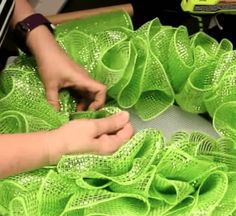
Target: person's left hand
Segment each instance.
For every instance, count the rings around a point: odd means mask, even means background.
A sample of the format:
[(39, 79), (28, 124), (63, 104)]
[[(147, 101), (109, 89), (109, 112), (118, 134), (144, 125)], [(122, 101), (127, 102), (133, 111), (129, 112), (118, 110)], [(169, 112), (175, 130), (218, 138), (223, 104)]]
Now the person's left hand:
[(59, 90), (65, 88), (72, 88), (78, 91), (80, 102), (78, 105), (78, 110), (88, 109), (91, 110), (95, 110), (100, 108), (104, 105), (106, 97), (106, 86), (90, 77), (88, 72), (81, 66), (73, 61), (59, 45), (56, 41), (53, 35), (49, 31), (45, 25), (41, 25), (29, 33), (27, 37), (26, 43), (31, 52), (34, 56), (36, 60), (38, 67), (41, 79), (44, 85), (46, 92), (46, 96), (49, 103), (57, 110), (60, 108), (59, 103)]
[(45, 54), (40, 58), (36, 58), (38, 65), (41, 79), (44, 84), (46, 92), (46, 96), (49, 103), (58, 110), (59, 108), (59, 90), (65, 88), (72, 88), (77, 90), (79, 97), (80, 101), (78, 104), (78, 110), (88, 109), (91, 110), (95, 110), (100, 108), (104, 105), (106, 97), (106, 86), (94, 80), (90, 77), (88, 72), (78, 64), (77, 64), (71, 59), (67, 55), (62, 49), (58, 47), (58, 48), (53, 51), (49, 51), (49, 53)]

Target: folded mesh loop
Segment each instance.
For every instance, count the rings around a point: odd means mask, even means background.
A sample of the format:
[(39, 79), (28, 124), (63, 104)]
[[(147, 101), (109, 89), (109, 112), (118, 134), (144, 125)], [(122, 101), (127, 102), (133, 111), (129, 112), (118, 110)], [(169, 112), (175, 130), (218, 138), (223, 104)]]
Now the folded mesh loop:
[(170, 27), (171, 28), (164, 28), (160, 30), (154, 35), (150, 41), (150, 49), (155, 56), (159, 59), (166, 71), (167, 70), (168, 70), (169, 52), (168, 53), (169, 49), (170, 41), (173, 36), (175, 32), (175, 29)]
[(228, 39), (224, 38), (220, 41), (220, 44), (219, 44), (217, 52), (216, 57), (219, 57), (223, 55), (228, 52), (233, 50), (233, 44)]
[(209, 35), (204, 32), (198, 32), (193, 35), (192, 35), (190, 39), (191, 47), (193, 49), (198, 48), (196, 47), (200, 47), (210, 56), (216, 56), (214, 55), (218, 52), (217, 51), (219, 44), (216, 39), (215, 39)]
[(214, 210), (213, 209), (212, 215), (216, 216), (225, 215), (230, 215), (234, 213), (236, 209), (236, 202), (234, 196), (234, 190), (236, 186), (236, 179), (235, 172), (229, 172), (228, 174), (227, 172), (228, 178), (228, 187), (226, 193), (225, 191), (225, 195), (220, 202), (219, 205), (218, 204)]
[(181, 26), (176, 29), (176, 30), (170, 42), (169, 50), (169, 54), (168, 69), (167, 74), (170, 80), (172, 86), (175, 92), (179, 92), (181, 90), (185, 83), (190, 73), (192, 72), (193, 68), (194, 61), (193, 60), (193, 53), (190, 47), (190, 42), (188, 34), (186, 27), (182, 26)]
[(136, 55), (133, 62), (133, 68), (128, 69), (131, 70), (132, 74), (129, 81), (125, 87), (122, 90), (119, 95), (119, 105), (124, 108), (130, 108), (134, 106), (138, 101), (142, 92), (142, 81), (144, 77), (145, 70), (146, 68), (148, 55), (148, 51), (146, 48), (147, 44), (146, 44), (145, 40), (144, 40), (138, 36), (134, 38), (132, 38), (132, 39), (134, 47), (133, 51)]
[(155, 178), (152, 182), (152, 194), (151, 192), (152, 199), (156, 198), (157, 200), (161, 200), (172, 206), (174, 206), (178, 203), (179, 203), (189, 195), (193, 193), (194, 192), (194, 188), (193, 187), (190, 183), (183, 181), (174, 180), (166, 178), (156, 173)]
[(205, 106), (205, 98), (210, 98), (213, 94), (213, 86), (212, 82), (213, 77), (214, 77), (216, 64), (214, 63), (212, 64), (208, 64), (205, 66), (200, 67), (195, 69), (189, 76), (187, 81), (182, 90), (179, 94), (176, 94), (176, 98), (175, 96), (176, 101), (185, 111), (193, 113), (205, 113), (207, 110)]
[(1, 133), (18, 133), (22, 131), (29, 131), (27, 121), (25, 115), (20, 113), (21, 112), (13, 111), (5, 111), (0, 114), (0, 129)]
[(217, 172), (214, 172), (208, 176), (206, 178), (202, 183), (196, 193), (196, 195), (200, 197), (198, 197), (198, 201), (191, 211), (192, 215), (197, 214), (210, 215), (215, 208), (215, 207), (219, 205), (220, 201), (223, 199), (228, 187), (228, 181), (227, 174), (219, 171), (215, 171)]
[[(235, 73), (236, 66), (232, 66), (226, 71), (221, 79), (218, 83), (218, 85), (214, 90), (211, 97), (206, 98), (205, 103), (207, 110), (211, 116), (214, 116), (215, 113), (218, 108), (222, 105), (222, 106), (227, 103), (230, 102), (234, 102), (235, 100), (235, 82), (236, 78)], [(227, 113), (224, 114), (227, 115)]]
[(150, 51), (149, 56), (147, 61), (146, 68), (143, 76), (142, 87), (142, 94), (137, 102), (134, 107), (138, 114), (142, 120), (149, 120), (159, 115), (170, 106), (174, 103), (173, 91), (171, 87), (170, 83), (163, 67), (160, 61)]
[(235, 140), (235, 116), (236, 118), (235, 111), (234, 112), (236, 104), (233, 100), (233, 102), (229, 102), (222, 105), (216, 110), (214, 117), (213, 125), (216, 130), (223, 136), (230, 137)]
[[(82, 191), (79, 193), (73, 195), (67, 205), (64, 211), (60, 216), (89, 215), (107, 215), (105, 216), (113, 215), (117, 215), (117, 216), (125, 214), (126, 215), (135, 215), (140, 216), (147, 215), (149, 211), (149, 203), (142, 197), (138, 195), (133, 194), (117, 193), (113, 193), (106, 190), (92, 190), (88, 191)], [(86, 207), (91, 206), (88, 208)], [(109, 203), (109, 205), (106, 204)]]
[[(21, 131), (23, 132), (38, 131), (44, 129), (49, 129), (56, 128), (60, 126), (67, 120), (66, 116), (56, 112), (51, 105), (49, 105), (45, 97), (44, 89), (38, 76), (34, 71), (28, 72), (29, 71), (23, 72), (25, 71), (17, 67), (14, 71), (12, 67), (11, 69), (4, 70), (3, 72), (1, 81), (9, 84), (4, 86), (6, 92), (5, 97), (0, 98), (0, 111), (3, 112), (10, 110), (18, 112), (23, 113), (25, 118), (30, 126), (28, 131)], [(47, 117), (50, 116), (50, 118)]]
[(134, 34), (136, 36), (142, 37), (145, 40), (149, 40), (149, 41), (161, 30), (162, 26), (161, 22), (160, 22), (159, 18), (154, 18), (154, 19), (147, 22), (137, 29)]

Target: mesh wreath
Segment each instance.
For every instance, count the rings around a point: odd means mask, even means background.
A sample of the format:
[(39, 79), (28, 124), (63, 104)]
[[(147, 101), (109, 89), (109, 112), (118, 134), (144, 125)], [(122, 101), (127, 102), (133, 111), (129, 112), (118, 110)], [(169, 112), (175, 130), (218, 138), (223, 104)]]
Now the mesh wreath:
[(30, 132), (57, 128), (71, 119), (88, 118), (100, 118), (125, 109), (133, 109), (142, 120), (147, 121), (156, 117), (166, 110), (176, 102), (183, 110), (197, 114), (208, 113), (212, 118), (213, 126), (219, 134), (220, 138), (213, 138), (203, 132), (197, 131), (190, 133), (183, 131), (176, 132), (168, 142), (158, 129), (149, 128), (139, 131), (113, 155), (105, 156), (88, 154), (84, 155), (64, 155), (57, 165), (39, 169), (0, 180), (0, 215), (29, 216), (56, 216), (89, 215), (137, 216), (211, 215), (218, 216), (236, 215), (236, 160), (235, 141), (236, 95), (234, 90), (236, 85), (236, 54), (230, 41), (224, 39), (219, 43), (213, 38), (201, 31), (190, 37), (185, 26), (174, 27), (162, 25), (157, 17), (134, 31), (129, 15), (124, 12), (114, 12), (57, 25), (55, 37), (57, 41), (74, 60), (84, 66), (90, 73), (93, 78), (102, 82), (108, 87), (108, 101), (104, 109), (94, 112), (75, 112), (76, 100), (67, 90), (60, 93), (61, 111), (56, 113), (47, 103), (43, 86), (39, 78), (34, 59), (23, 54), (12, 64), (7, 66), (0, 76), (0, 133)]

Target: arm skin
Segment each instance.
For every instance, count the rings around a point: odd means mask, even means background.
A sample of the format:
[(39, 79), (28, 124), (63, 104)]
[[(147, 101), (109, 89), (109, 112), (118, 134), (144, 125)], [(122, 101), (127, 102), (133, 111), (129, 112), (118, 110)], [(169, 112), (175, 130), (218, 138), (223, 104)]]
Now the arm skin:
[(121, 113), (105, 118), (90, 120), (74, 120), (64, 125), (60, 128), (49, 132), (40, 132), (20, 134), (0, 134), (0, 179), (23, 172), (33, 170), (48, 165), (55, 165), (60, 159), (62, 155), (82, 153), (93, 153), (106, 155), (115, 152), (119, 147), (130, 139), (133, 134), (133, 129), (129, 121), (129, 116), (127, 112), (121, 112)]
[[(133, 129), (129, 121), (129, 116), (127, 112), (120, 113), (103, 119), (87, 120), (77, 120), (71, 121), (59, 128), (48, 132), (39, 132), (23, 134), (0, 134), (0, 178), (6, 177), (48, 165), (56, 164), (63, 154), (87, 153), (110, 154), (117, 150), (123, 143), (129, 140), (133, 133)], [(44, 84), (46, 92), (46, 96), (50, 104), (57, 110), (59, 106), (58, 99), (58, 92), (61, 88), (72, 87), (86, 95), (89, 93), (91, 103), (88, 108), (91, 110), (97, 109), (103, 106), (106, 94), (106, 89), (104, 85), (90, 78), (87, 72), (79, 65), (74, 63), (57, 44), (50, 32), (45, 26), (40, 26), (31, 31), (27, 36), (27, 44), (36, 59), (39, 69), (41, 79)], [(13, 28), (16, 23), (34, 12), (28, 2), (24, 0), (16, 0), (15, 9), (11, 23)], [(80, 107), (83, 107), (83, 103)]]
[(0, 178), (1, 178), (16, 174), (23, 171), (27, 171), (48, 165), (49, 161), (48, 146), (56, 142), (51, 132), (44, 132), (40, 133), (20, 134), (1, 134), (0, 137)]

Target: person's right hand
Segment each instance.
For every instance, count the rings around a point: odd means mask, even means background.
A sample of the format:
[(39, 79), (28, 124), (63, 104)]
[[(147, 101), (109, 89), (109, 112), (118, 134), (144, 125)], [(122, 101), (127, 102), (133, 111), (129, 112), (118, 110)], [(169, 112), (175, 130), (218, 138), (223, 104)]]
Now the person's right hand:
[(91, 153), (105, 155), (114, 153), (120, 146), (129, 140), (132, 137), (134, 129), (129, 121), (129, 113), (124, 111), (108, 117), (99, 119), (89, 119), (73, 120), (67, 123), (58, 129), (53, 131), (56, 142), (49, 146), (49, 158), (50, 164), (56, 164), (60, 159), (62, 155), (70, 154)]

